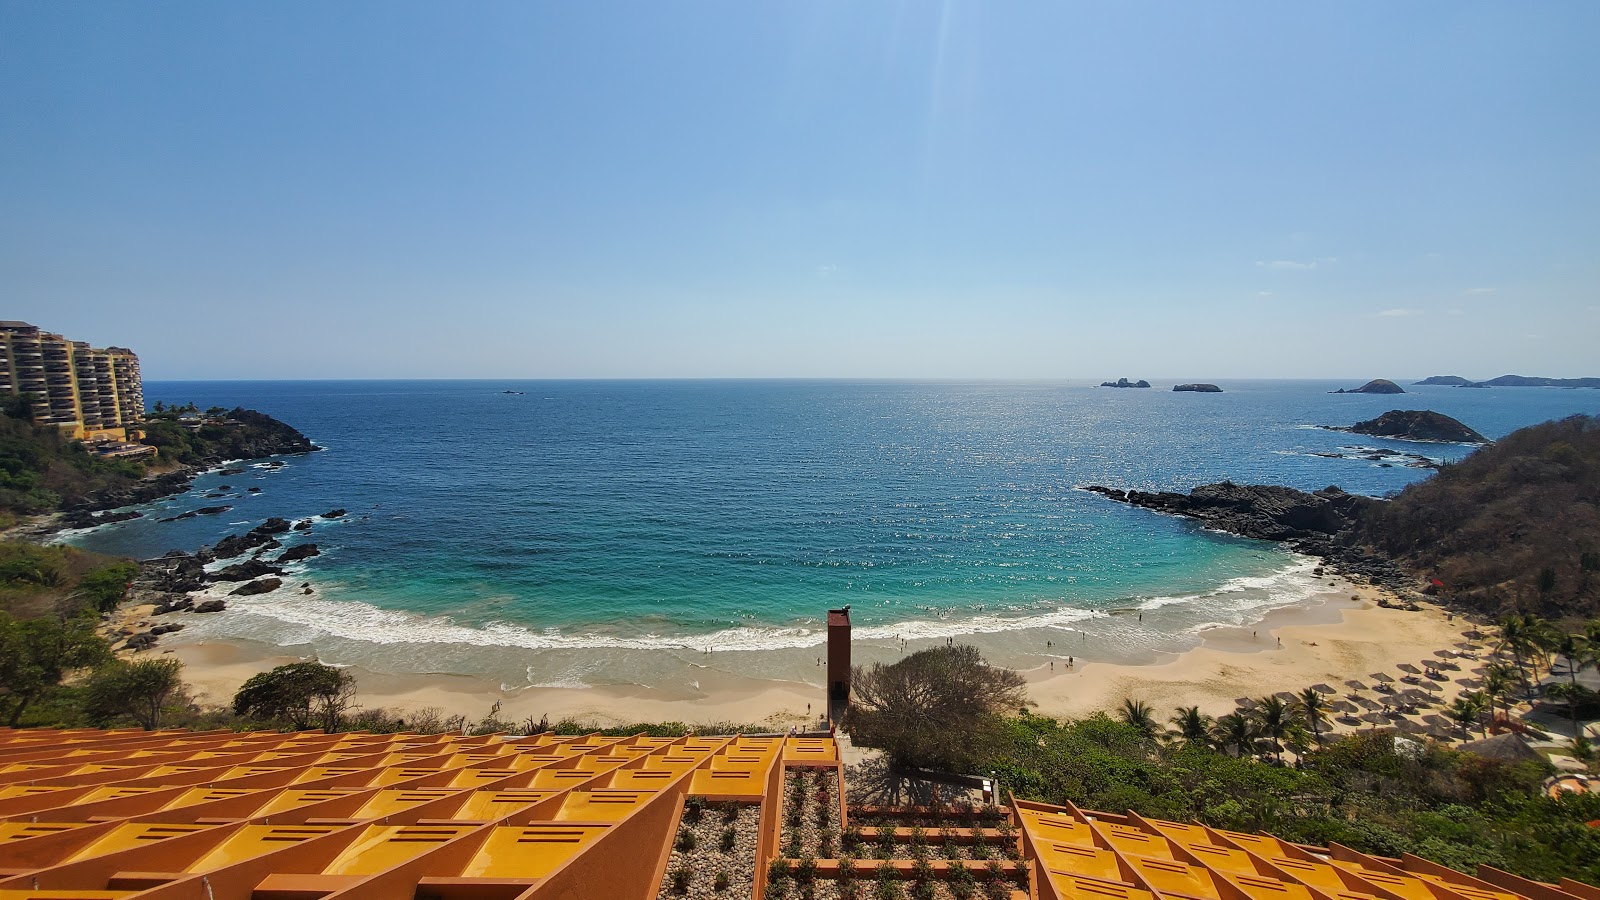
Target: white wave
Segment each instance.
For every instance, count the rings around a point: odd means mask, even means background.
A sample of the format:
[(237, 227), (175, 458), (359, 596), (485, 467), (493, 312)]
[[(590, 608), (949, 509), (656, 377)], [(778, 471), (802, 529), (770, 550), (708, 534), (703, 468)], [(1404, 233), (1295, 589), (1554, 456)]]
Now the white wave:
[[(301, 593), (302, 568), (296, 564), (279, 590), (251, 597), (228, 597), (230, 616), (207, 619), (205, 631), (215, 637), (266, 631), (279, 644), (313, 643), (329, 637), (377, 645), (454, 645), (535, 650), (682, 650), (726, 652), (785, 650), (820, 646), (827, 641), (823, 626), (740, 626), (699, 634), (662, 634), (622, 635), (597, 631), (567, 632), (558, 627), (540, 626), (532, 628), (506, 622), (464, 625), (447, 616), (428, 616), (381, 608), (361, 601), (325, 599), (319, 590), (314, 596)], [(1150, 610), (1193, 602), (1209, 616), (1232, 620), (1235, 625), (1265, 609), (1302, 602), (1325, 590), (1310, 574), (1317, 562), (1299, 557), (1286, 568), (1270, 574), (1235, 578), (1209, 592), (1141, 599), (1129, 609)], [(913, 619), (887, 624), (855, 627), (853, 636), (856, 641), (925, 642), (948, 638), (1043, 628), (1073, 632), (1080, 623), (1111, 618), (1107, 611), (1062, 606), (1053, 610), (1009, 616), (986, 613), (954, 615), (947, 619)], [(561, 677), (541, 686), (574, 686)]]

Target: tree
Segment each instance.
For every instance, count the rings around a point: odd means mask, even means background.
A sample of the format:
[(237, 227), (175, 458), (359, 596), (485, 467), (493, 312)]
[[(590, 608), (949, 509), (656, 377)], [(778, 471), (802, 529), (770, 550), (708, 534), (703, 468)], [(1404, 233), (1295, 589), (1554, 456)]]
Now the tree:
[(294, 730), (306, 730), (316, 721), (327, 732), (337, 731), (344, 710), (348, 708), (355, 689), (355, 679), (345, 670), (315, 662), (300, 662), (277, 667), (270, 671), (253, 676), (244, 683), (234, 697), (233, 707), (235, 714), (285, 722)]
[(1282, 743), (1291, 725), (1289, 705), (1276, 695), (1265, 697), (1258, 701), (1252, 714), (1258, 735), (1270, 741), (1275, 759), (1281, 754)]
[(1024, 680), (1017, 672), (987, 665), (975, 647), (965, 645), (940, 647), (919, 651), (891, 665), (873, 664), (870, 668), (858, 666), (852, 671), (853, 700), (844, 723), (856, 744), (883, 748), (892, 766), (966, 769), (977, 762), (978, 736), (994, 728), (1001, 712), (1018, 709), (1025, 701)]
[(1123, 722), (1137, 729), (1147, 738), (1153, 737), (1158, 726), (1155, 717), (1154, 709), (1146, 701), (1129, 699), (1124, 700), (1122, 706), (1118, 711), (1118, 715)]
[(180, 677), (182, 662), (176, 659), (164, 658), (130, 662), (115, 660), (95, 670), (87, 681), (85, 711), (94, 722), (103, 726), (121, 716), (129, 716), (146, 731), (156, 730), (171, 701), (181, 696), (184, 687)]
[(86, 574), (79, 580), (76, 593), (102, 613), (113, 611), (123, 599), (131, 582), (138, 575), (138, 568), (136, 564), (123, 562), (113, 564)]
[(1184, 740), (1189, 743), (1207, 747), (1209, 740), (1209, 733), (1214, 722), (1212, 717), (1202, 714), (1197, 706), (1176, 708), (1177, 714), (1170, 721)]
[(1518, 676), (1514, 669), (1503, 663), (1491, 663), (1485, 670), (1483, 685), (1483, 692), (1490, 704), (1491, 722), (1494, 718), (1495, 712), (1494, 704), (1497, 699), (1505, 705), (1508, 718), (1510, 711), (1506, 699), (1518, 682)]
[(10, 727), (18, 726), (27, 708), (46, 692), (58, 685), (68, 671), (104, 663), (111, 657), (107, 642), (97, 634), (95, 621), (91, 617), (59, 615), (19, 621), (0, 611), (0, 701), (5, 702), (7, 722)]
[(1233, 712), (1216, 719), (1213, 733), (1218, 746), (1225, 750), (1232, 750), (1236, 757), (1242, 757), (1253, 754), (1257, 743), (1258, 735), (1255, 725), (1250, 718), (1239, 712)]
[(1445, 716), (1450, 719), (1461, 727), (1464, 741), (1470, 738), (1469, 727), (1477, 721), (1482, 711), (1481, 701), (1477, 693), (1468, 693), (1456, 698), (1444, 711)]
[(1580, 737), (1578, 721), (1579, 695), (1576, 677), (1578, 670), (1596, 661), (1596, 649), (1583, 634), (1563, 633), (1555, 637), (1551, 644), (1553, 654), (1566, 659), (1569, 678), (1568, 690), (1564, 693), (1568, 703), (1573, 738)]
[(1313, 688), (1306, 688), (1299, 693), (1294, 704), (1294, 710), (1312, 731), (1314, 740), (1319, 747), (1321, 743), (1320, 730), (1326, 723), (1328, 716), (1328, 706), (1321, 693)]

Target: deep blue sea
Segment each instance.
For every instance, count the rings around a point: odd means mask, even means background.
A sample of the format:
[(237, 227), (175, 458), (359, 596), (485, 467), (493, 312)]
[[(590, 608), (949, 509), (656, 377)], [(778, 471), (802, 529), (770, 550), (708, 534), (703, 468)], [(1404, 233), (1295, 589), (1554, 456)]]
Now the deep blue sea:
[[(1409, 387), (1405, 396), (1333, 395), (1360, 382), (1233, 381), (1219, 394), (1101, 388), (1085, 383), (987, 383), (784, 381), (239, 381), (147, 383), (148, 401), (255, 407), (294, 425), (327, 450), (237, 475), (203, 474), (191, 492), (150, 507), (145, 518), (66, 536), (80, 547), (142, 557), (209, 544), (275, 516), (298, 520), (341, 506), (351, 514), (294, 537), (317, 542), (323, 554), (294, 566), (293, 588), (232, 603), (229, 613), (206, 620), (205, 631), (352, 658), (428, 644), (435, 668), (456, 672), (489, 648), (569, 651), (565, 662), (528, 677), (539, 683), (593, 682), (587, 651), (657, 647), (756, 650), (813, 645), (824, 610), (851, 603), (859, 637), (941, 639), (945, 636), (1088, 627), (1112, 610), (1143, 609), (1169, 634), (1242, 621), (1315, 590), (1306, 562), (1272, 545), (1204, 532), (1190, 523), (1115, 504), (1078, 488), (1089, 483), (1173, 491), (1224, 479), (1384, 495), (1430, 472), (1361, 458), (1348, 447), (1402, 450), (1453, 460), (1471, 448), (1384, 441), (1314, 428), (1354, 423), (1392, 409), (1433, 409), (1456, 417), (1492, 438), (1553, 417), (1600, 412), (1600, 392), (1556, 389)], [(216, 503), (234, 506), (228, 513), (164, 524), (156, 519)], [(1140, 632), (1121, 627), (1106, 640), (1139, 641)]]

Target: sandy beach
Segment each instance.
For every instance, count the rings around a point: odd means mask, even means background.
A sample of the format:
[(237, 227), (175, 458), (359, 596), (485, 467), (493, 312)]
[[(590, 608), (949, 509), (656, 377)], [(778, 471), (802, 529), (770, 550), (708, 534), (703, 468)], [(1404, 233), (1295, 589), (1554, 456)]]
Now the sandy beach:
[[(1236, 698), (1253, 698), (1323, 683), (1341, 688), (1346, 679), (1369, 681), (1369, 674), (1383, 671), (1399, 679), (1398, 665), (1436, 660), (1435, 652), (1461, 643), (1472, 624), (1427, 604), (1419, 611), (1379, 607), (1380, 589), (1341, 583), (1311, 603), (1273, 609), (1254, 625), (1208, 629), (1197, 647), (1133, 662), (1067, 661), (1072, 643), (1058, 643), (1037, 666), (1022, 669), (1038, 713), (1074, 718), (1117, 708), (1126, 697), (1150, 703), (1164, 721), (1177, 706), (1198, 705), (1204, 713), (1219, 715), (1234, 710)], [(359, 706), (384, 708), (400, 718), (428, 708), (478, 721), (498, 702), (502, 721), (571, 719), (603, 725), (650, 721), (750, 723), (777, 729), (814, 722), (822, 707), (819, 682), (739, 675), (737, 665), (696, 666), (693, 694), (636, 684), (506, 689), (504, 684), (481, 676), (377, 672), (355, 666)], [(174, 654), (185, 662), (185, 677), (200, 702), (224, 705), (247, 677), (274, 666), (303, 659), (257, 643), (208, 640), (165, 643), (152, 652)], [(885, 658), (881, 648), (863, 647), (858, 659)], [(1445, 698), (1459, 689), (1449, 683)]]

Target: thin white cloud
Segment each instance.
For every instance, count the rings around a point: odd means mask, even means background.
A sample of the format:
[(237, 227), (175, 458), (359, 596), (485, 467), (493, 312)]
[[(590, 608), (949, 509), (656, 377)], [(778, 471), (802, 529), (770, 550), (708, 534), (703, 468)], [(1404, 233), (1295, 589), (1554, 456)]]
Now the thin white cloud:
[(1254, 264), (1260, 268), (1283, 270), (1304, 270), (1315, 269), (1318, 265), (1318, 261), (1314, 260), (1308, 261), (1283, 260), (1263, 261), (1258, 261)]
[(839, 266), (832, 264), (825, 264), (818, 266), (816, 273), (819, 278), (829, 278), (839, 273)]
[(1498, 290), (1493, 287), (1476, 287), (1466, 290), (1464, 293), (1471, 295), (1490, 294), (1494, 293)]
[(1423, 310), (1412, 308), (1393, 308), (1381, 311), (1375, 314), (1378, 317), (1388, 317), (1393, 318), (1418, 316), (1423, 315)]
[(1269, 298), (1273, 296), (1273, 292), (1269, 291), (1258, 291), (1256, 294), (1257, 297), (1264, 298)]

